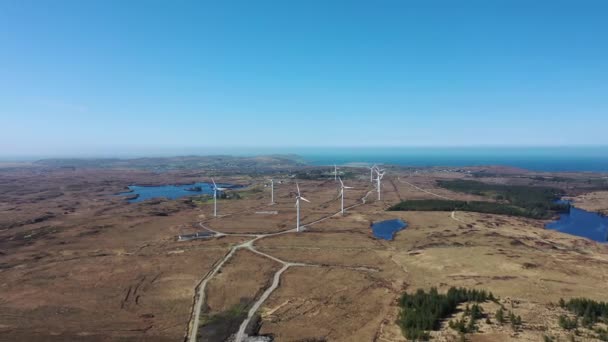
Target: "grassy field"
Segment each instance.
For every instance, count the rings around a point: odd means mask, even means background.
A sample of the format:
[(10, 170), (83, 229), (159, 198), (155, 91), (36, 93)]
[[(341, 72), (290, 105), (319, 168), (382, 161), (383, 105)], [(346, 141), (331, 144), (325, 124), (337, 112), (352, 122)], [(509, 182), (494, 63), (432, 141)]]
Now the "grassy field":
[[(436, 180), (463, 179), (462, 172), (438, 172), (412, 175), (395, 169), (383, 179), (382, 200), (378, 202), (367, 170), (349, 180), (345, 205), (358, 205), (340, 216), (337, 184), (332, 180), (300, 180), (300, 189), (311, 202), (301, 206), (306, 231), (259, 238), (251, 245), (258, 251), (287, 262), (299, 263), (283, 272), (278, 287), (259, 308), (259, 334), (273, 334), (277, 341), (320, 340), (333, 341), (406, 340), (398, 322), (401, 296), (420, 288), (428, 293), (434, 286), (441, 295), (454, 286), (491, 291), (499, 301), (478, 303), (486, 318), (475, 320), (476, 330), (465, 334), (472, 341), (541, 341), (544, 335), (565, 340), (574, 332), (559, 326), (560, 315), (574, 320), (574, 314), (556, 304), (560, 297), (566, 301), (581, 296), (598, 301), (608, 301), (608, 247), (580, 238), (543, 229), (543, 221), (522, 217), (458, 211), (455, 217), (444, 211), (386, 211), (400, 201), (437, 199), (436, 193), (461, 202), (486, 201), (510, 205), (505, 199), (490, 201), (489, 194), (477, 195), (438, 187)], [(113, 194), (136, 181), (154, 184), (191, 182), (199, 177), (192, 173), (153, 173), (119, 170), (59, 169), (42, 173), (22, 169), (19, 174), (0, 173), (0, 274), (2, 289), (0, 296), (0, 341), (40, 340), (51, 341), (124, 341), (131, 340), (164, 341), (184, 340), (198, 283), (231, 249), (254, 237), (226, 236), (182, 242), (176, 241), (176, 235), (204, 230), (200, 223), (220, 232), (266, 234), (295, 227), (294, 180), (286, 177), (275, 183), (275, 205), (269, 206), (269, 189), (264, 187), (265, 177), (225, 177), (226, 182), (259, 185), (264, 191), (218, 202), (220, 218), (213, 218), (213, 203), (205, 202), (194, 204), (187, 199), (150, 201), (128, 204)], [(232, 334), (246, 310), (270, 284), (280, 262), (240, 248), (208, 283), (199, 333), (211, 336)], [(454, 342), (460, 335), (447, 322), (468, 321), (464, 302), (429, 333), (429, 338)], [(370, 222), (397, 218), (407, 221), (408, 228), (398, 233), (393, 241), (376, 240), (370, 232)], [(597, 333), (580, 326), (580, 337), (593, 341)], [(506, 322), (499, 324), (494, 313), (504, 305)], [(508, 320), (510, 310), (523, 321), (515, 328)], [(372, 190), (365, 202), (360, 199)], [(506, 178), (499, 181), (522, 181)]]

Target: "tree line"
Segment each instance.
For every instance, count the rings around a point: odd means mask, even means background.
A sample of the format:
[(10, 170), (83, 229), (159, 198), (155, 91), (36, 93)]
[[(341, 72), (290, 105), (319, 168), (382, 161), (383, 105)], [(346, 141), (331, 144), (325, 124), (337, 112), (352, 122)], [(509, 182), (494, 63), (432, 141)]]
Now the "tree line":
[(524, 186), (511, 186), (496, 184), (489, 184), (476, 181), (462, 180), (441, 181), (437, 183), (448, 190), (490, 197), (496, 201), (466, 201), (433, 199), (419, 200), (409, 200), (403, 201), (389, 208), (388, 210), (399, 211), (450, 211), (454, 210), (524, 217), (538, 219), (547, 219), (559, 212), (569, 212), (570, 204), (556, 202), (563, 194), (562, 190), (546, 187)]

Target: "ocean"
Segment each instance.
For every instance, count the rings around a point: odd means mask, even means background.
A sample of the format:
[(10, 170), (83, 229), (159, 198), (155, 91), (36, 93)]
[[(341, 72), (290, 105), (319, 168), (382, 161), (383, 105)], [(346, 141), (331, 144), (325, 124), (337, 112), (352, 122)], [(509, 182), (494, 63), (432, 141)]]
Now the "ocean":
[(516, 167), (536, 171), (573, 172), (580, 171), (608, 172), (608, 147), (525, 147), (509, 148), (497, 147), (491, 148), (485, 147), (445, 148), (425, 147), (417, 148), (409, 147), (407, 148), (346, 148), (304, 149), (293, 151), (309, 163), (315, 165), (342, 165), (362, 163), (372, 163), (419, 167), (438, 166), (454, 167), (498, 165)]
[[(116, 154), (72, 156), (77, 158), (114, 157), (122, 158), (161, 157), (192, 155), (219, 155), (250, 156), (276, 154), (296, 154), (312, 165), (355, 164), (388, 164), (417, 167), (440, 166), (452, 167), (497, 165), (510, 166), (536, 171), (575, 172), (579, 171), (608, 172), (608, 146), (568, 146), (566, 147), (339, 147), (283, 147), (277, 148), (249, 147), (199, 148), (175, 148), (159, 151), (149, 151), (145, 153), (128, 153), (124, 152)], [(32, 161), (51, 157), (52, 156), (26, 157), (19, 158), (0, 155), (0, 161)], [(69, 156), (53, 156), (57, 157), (71, 157)]]

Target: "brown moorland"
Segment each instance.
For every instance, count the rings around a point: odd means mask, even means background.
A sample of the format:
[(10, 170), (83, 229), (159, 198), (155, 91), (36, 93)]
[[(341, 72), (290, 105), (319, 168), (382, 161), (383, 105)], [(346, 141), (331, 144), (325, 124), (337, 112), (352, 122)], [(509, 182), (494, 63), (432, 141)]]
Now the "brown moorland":
[[(505, 307), (522, 316), (523, 324), (518, 329), (496, 323), (480, 323), (479, 330), (468, 337), (473, 341), (540, 340), (545, 336), (568, 338), (572, 333), (559, 327), (556, 320), (563, 310), (554, 305), (560, 298), (585, 297), (606, 301), (608, 249), (602, 244), (544, 229), (544, 221), (496, 215), (459, 212), (386, 212), (387, 207), (404, 199), (444, 198), (479, 201), (479, 196), (451, 192), (437, 186), (436, 180), (469, 178), (471, 174), (460, 170), (410, 170), (391, 168), (383, 181), (381, 202), (369, 180), (369, 170), (352, 168), (356, 175), (344, 182), (356, 188), (346, 192), (346, 215), (340, 215), (337, 185), (331, 178), (299, 181), (304, 196), (312, 202), (302, 205), (303, 234), (289, 231), (295, 227), (295, 183), (287, 174), (277, 174), (276, 205), (270, 206), (266, 175), (225, 175), (222, 182), (252, 185), (242, 190), (242, 200), (219, 200), (220, 218), (212, 218), (212, 203), (183, 200), (153, 200), (129, 204), (115, 195), (130, 184), (183, 184), (202, 180), (206, 172), (180, 171), (153, 172), (137, 169), (107, 169), (28, 166), (4, 169), (0, 174), (0, 340), (183, 341), (192, 326), (193, 306), (202, 281), (208, 278), (200, 323), (209, 318), (243, 318), (252, 304), (260, 300), (258, 326), (246, 331), (273, 335), (277, 341), (327, 340), (332, 341), (399, 341), (405, 338), (395, 323), (398, 312), (396, 301), (403, 292), (437, 287), (441, 293), (452, 285), (491, 290)], [(371, 233), (370, 222), (401, 217), (409, 227), (396, 235), (393, 241), (376, 240)], [(539, 175), (515, 173), (497, 175), (494, 168), (492, 176), (480, 180), (505, 184), (544, 184)], [(184, 242), (175, 241), (178, 234), (200, 232), (206, 229), (231, 234)], [(583, 181), (587, 176), (574, 174), (565, 189), (572, 188), (575, 195), (591, 191)], [(457, 334), (444, 323), (440, 331), (431, 333), (436, 340), (457, 340)], [(274, 290), (263, 297), (282, 265), (287, 265)], [(592, 341), (592, 332), (580, 329), (581, 338)], [(497, 303), (485, 303), (485, 312), (494, 313)], [(561, 183), (551, 174), (546, 182)], [(225, 324), (236, 334), (237, 324)], [(208, 331), (203, 328), (198, 330), (203, 338)]]

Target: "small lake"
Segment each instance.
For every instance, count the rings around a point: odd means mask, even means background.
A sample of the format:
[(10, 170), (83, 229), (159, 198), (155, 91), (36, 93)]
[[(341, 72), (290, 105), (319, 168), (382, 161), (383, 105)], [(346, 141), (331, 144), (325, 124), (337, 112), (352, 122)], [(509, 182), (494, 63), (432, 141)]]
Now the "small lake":
[(394, 219), (392, 220), (387, 220), (374, 223), (371, 227), (373, 234), (376, 238), (388, 240), (393, 240), (395, 233), (407, 227), (407, 223), (406, 223), (400, 219)]
[[(133, 196), (137, 195), (137, 197), (128, 200), (129, 203), (141, 202), (149, 199), (158, 198), (176, 199), (182, 197), (204, 195), (204, 194), (211, 195), (213, 194), (213, 183), (204, 183), (196, 183), (181, 185), (142, 186), (136, 185), (132, 185), (128, 187), (131, 191), (119, 193), (118, 195), (129, 196)], [(230, 184), (217, 183), (217, 187), (230, 188), (236, 188), (241, 187)]]
[(608, 233), (608, 218), (597, 213), (583, 210), (572, 206), (569, 213), (560, 214), (559, 220), (549, 223), (545, 225), (546, 228), (555, 230), (569, 234), (583, 237), (600, 242), (606, 242)]

